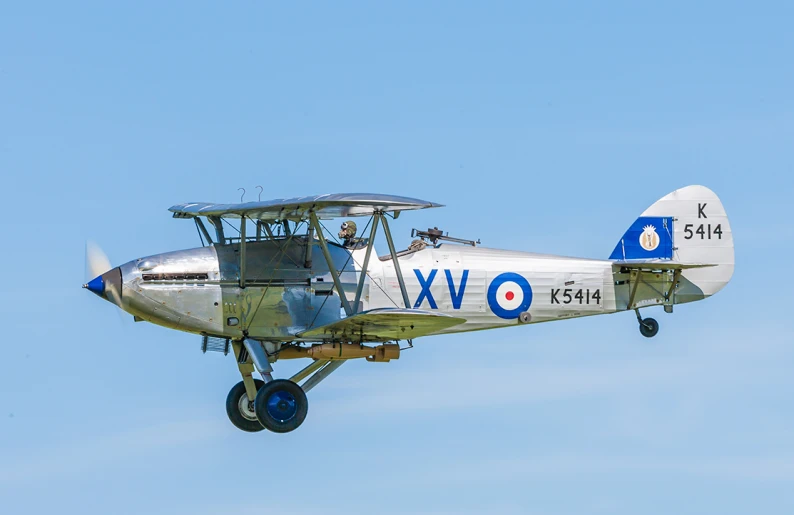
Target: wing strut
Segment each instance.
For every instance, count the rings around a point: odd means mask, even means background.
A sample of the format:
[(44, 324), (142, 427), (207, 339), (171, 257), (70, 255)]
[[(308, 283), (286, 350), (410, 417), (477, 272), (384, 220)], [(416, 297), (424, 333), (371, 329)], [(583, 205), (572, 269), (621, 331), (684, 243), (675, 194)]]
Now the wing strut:
[(266, 234), (270, 240), (275, 240), (275, 237), (273, 233), (269, 223), (263, 223), (263, 227), (265, 231)]
[[(368, 241), (364, 260), (356, 289), (354, 305), (351, 305), (342, 287), (339, 272), (336, 268), (329, 251), (322, 227), (315, 212), (311, 211), (309, 216), (310, 224), (309, 234), (310, 238), (313, 231), (317, 236), (318, 242), (329, 269), (331, 276), (345, 312), (348, 317), (358, 312), (369, 263), (379, 223), (383, 225), (383, 231), (387, 242), (404, 303), (407, 309), (411, 309), (410, 302), (387, 219), (384, 213), (379, 211), (373, 215), (369, 241)], [(307, 266), (310, 266), (311, 254), (307, 252)]]
[(202, 220), (198, 217), (194, 217), (195, 222), (197, 226), (207, 241), (208, 245), (213, 245), (213, 241), (205, 225)]
[(665, 303), (665, 310), (667, 311), (669, 307), (671, 313), (673, 302), (675, 301), (670, 299), (674, 299), (674, 291), (680, 280), (682, 270), (678, 269), (674, 271), (673, 278), (669, 288), (664, 297)]
[(305, 254), (304, 264), (304, 268), (312, 268), (312, 255), (314, 236), (313, 237), (314, 227), (311, 225), (309, 225), (307, 233), (307, 242)]
[(226, 243), (222, 222), (222, 218), (215, 216), (209, 216), (208, 219), (215, 229), (216, 233), (216, 238), (219, 245), (225, 245)]
[(338, 271), (334, 263), (327, 245), (323, 230), (316, 215), (313, 210), (310, 214), (310, 223), (317, 235), (319, 244), (326, 261), (336, 289), (339, 295), (343, 307), (347, 316), (350, 316), (354, 314), (342, 286)]
[(627, 306), (627, 309), (634, 309), (632, 308), (634, 301), (639, 284), (642, 282), (641, 273), (642, 275), (642, 269), (638, 269), (636, 276), (633, 283), (630, 295)]
[(386, 217), (381, 211), (374, 216), (380, 217), (383, 225), (384, 232), (392, 259), (403, 299), (406, 309), (411, 309), (410, 303), (403, 277), (401, 271), (398, 259)]
[(247, 220), (245, 216), (241, 217), (240, 235), (239, 258), (240, 263), (239, 268), (239, 282), (240, 288), (245, 288), (246, 260), (246, 246), (247, 248), (246, 232)]
[(363, 291), (363, 287), (368, 273), (368, 267), (372, 249), (373, 249), (379, 220), (379, 218), (376, 214), (372, 219), (372, 227), (371, 229), (364, 260), (362, 265), (361, 272), (356, 291), (354, 306), (356, 311), (358, 312), (360, 306), (360, 302)]

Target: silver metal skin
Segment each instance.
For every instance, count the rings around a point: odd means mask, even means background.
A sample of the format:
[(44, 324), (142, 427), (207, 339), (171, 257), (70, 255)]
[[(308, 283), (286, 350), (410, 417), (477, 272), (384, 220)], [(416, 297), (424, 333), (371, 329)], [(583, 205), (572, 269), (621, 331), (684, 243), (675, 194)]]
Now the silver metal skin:
[[(307, 243), (304, 237), (295, 237), (247, 242), (244, 262), (247, 275), (242, 289), (240, 244), (219, 245), (165, 253), (134, 260), (118, 267), (121, 277), (121, 308), (146, 321), (181, 331), (238, 339), (248, 336), (252, 338), (281, 342), (294, 340), (297, 332), (340, 320), (341, 297), (326, 288), (334, 281), (324, 260), (315, 260), (311, 268), (303, 268)], [(339, 284), (346, 291), (355, 291), (357, 278), (349, 250), (329, 242), (327, 249), (335, 269), (342, 271)], [(235, 326), (228, 322), (234, 319), (240, 321)], [(319, 246), (319, 242), (313, 241), (312, 246)]]

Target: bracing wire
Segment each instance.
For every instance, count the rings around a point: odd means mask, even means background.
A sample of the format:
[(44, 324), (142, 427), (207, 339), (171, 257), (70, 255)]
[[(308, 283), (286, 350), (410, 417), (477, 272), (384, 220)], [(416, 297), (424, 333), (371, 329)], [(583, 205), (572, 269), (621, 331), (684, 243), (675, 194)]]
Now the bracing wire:
[[(366, 270), (363, 270), (363, 264), (359, 263), (354, 260), (354, 263), (361, 267), (363, 272), (369, 277), (371, 284), (375, 284), (388, 299), (393, 303), (395, 307), (400, 308), (401, 306), (396, 302), (391, 297), (372, 277)], [(333, 234), (318, 220), (323, 229), (330, 233), (335, 242), (339, 245), (339, 242)], [(374, 217), (370, 219), (367, 225), (362, 232), (362, 236), (366, 233), (366, 229), (368, 228)], [(351, 258), (353, 257), (352, 252), (349, 257)]]

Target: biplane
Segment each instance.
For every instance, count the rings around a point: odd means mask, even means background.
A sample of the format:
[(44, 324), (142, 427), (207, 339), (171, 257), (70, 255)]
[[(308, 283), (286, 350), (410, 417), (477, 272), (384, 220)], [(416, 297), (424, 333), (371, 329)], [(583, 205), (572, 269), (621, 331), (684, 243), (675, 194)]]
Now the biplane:
[[(653, 338), (660, 328), (656, 320), (642, 317), (640, 309), (660, 305), (670, 314), (674, 306), (707, 298), (722, 289), (730, 280), (734, 267), (733, 237), (726, 213), (718, 197), (705, 186), (690, 186), (675, 191), (657, 201), (629, 226), (607, 259), (586, 259), (485, 248), (476, 241), (454, 238), (436, 228), (412, 232), (413, 242), (406, 248), (398, 251), (388, 223), (406, 211), (443, 207), (435, 203), (412, 198), (373, 194), (336, 194), (231, 204), (189, 203), (170, 207), (174, 218), (193, 220), (203, 246), (140, 258), (113, 268), (96, 250), (88, 249), (87, 262), (96, 277), (83, 286), (133, 316), (137, 320), (200, 335), (203, 349), (233, 354), (242, 379), (228, 394), (226, 408), (230, 422), (243, 431), (289, 432), (301, 426), (308, 412), (307, 393), (351, 358), (383, 363), (395, 359), (419, 337), (509, 327), (634, 310), (641, 335)], [(288, 379), (273, 379), (273, 364), (283, 359), (304, 359), (309, 364)], [(383, 234), (389, 252), (379, 256), (374, 248), (377, 234)], [(346, 219), (338, 236), (326, 228), (327, 220)]]

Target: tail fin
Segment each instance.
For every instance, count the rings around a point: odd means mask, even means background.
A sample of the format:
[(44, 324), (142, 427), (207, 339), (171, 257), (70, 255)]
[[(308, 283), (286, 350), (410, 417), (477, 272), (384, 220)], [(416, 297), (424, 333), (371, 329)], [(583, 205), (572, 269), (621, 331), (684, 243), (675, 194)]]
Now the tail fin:
[(675, 191), (662, 198), (650, 207), (631, 225), (610, 255), (611, 260), (647, 260), (652, 259), (671, 260), (685, 264), (707, 264), (716, 266), (687, 269), (682, 272), (682, 279), (676, 291), (675, 302), (680, 303), (695, 301), (717, 293), (731, 280), (734, 268), (734, 250), (732, 234), (726, 212), (716, 194), (706, 187), (693, 185)]

